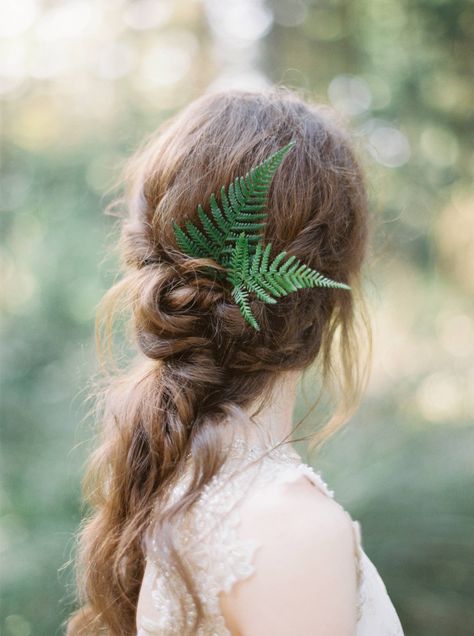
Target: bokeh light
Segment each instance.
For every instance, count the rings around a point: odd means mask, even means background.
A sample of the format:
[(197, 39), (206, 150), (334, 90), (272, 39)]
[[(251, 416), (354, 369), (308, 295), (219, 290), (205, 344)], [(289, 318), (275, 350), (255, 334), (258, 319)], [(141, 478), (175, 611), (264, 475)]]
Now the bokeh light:
[[(93, 318), (97, 303), (114, 278), (117, 264), (107, 248), (114, 235), (114, 218), (103, 213), (112, 198), (123, 163), (140, 141), (175, 111), (199, 95), (228, 88), (259, 89), (281, 82), (324, 104), (351, 130), (367, 178), (375, 241), (366, 267), (365, 286), (374, 325), (374, 362), (367, 393), (359, 413), (315, 461), (353, 516), (361, 521), (365, 544), (390, 591), (409, 636), (471, 636), (473, 621), (474, 570), (465, 565), (474, 561), (474, 513), (472, 502), (474, 431), (474, 169), (472, 140), (473, 4), (466, 1), (444, 2), (265, 0), (5, 0), (0, 3), (0, 89), (2, 152), (0, 183), (0, 305), (2, 312), (2, 487), (0, 501), (3, 510), (0, 632), (12, 636), (56, 634), (70, 609), (71, 569), (60, 567), (67, 561), (80, 516), (80, 479), (92, 422), (83, 401), (94, 366)], [(305, 399), (301, 394), (295, 419), (305, 414)], [(307, 425), (319, 423), (316, 412)]]

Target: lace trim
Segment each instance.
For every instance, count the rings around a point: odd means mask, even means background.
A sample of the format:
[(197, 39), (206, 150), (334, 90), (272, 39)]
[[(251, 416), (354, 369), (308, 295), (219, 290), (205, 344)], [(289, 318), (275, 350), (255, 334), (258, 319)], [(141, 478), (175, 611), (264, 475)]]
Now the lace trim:
[[(283, 445), (269, 451), (268, 447), (256, 446), (249, 448), (244, 440), (236, 439), (231, 443), (226, 461), (223, 467), (211, 480), (187, 517), (186, 522), (179, 530), (176, 543), (181, 555), (191, 568), (206, 615), (204, 625), (196, 632), (196, 636), (231, 636), (220, 610), (219, 596), (220, 592), (229, 592), (237, 581), (246, 579), (255, 572), (254, 555), (260, 544), (253, 540), (239, 537), (240, 512), (237, 505), (258, 480), (259, 486), (273, 481), (283, 482), (296, 478), (303, 474), (325, 494), (334, 500), (334, 492), (330, 490), (320, 474), (315, 472), (312, 467), (302, 462), (300, 457), (292, 447)], [(142, 616), (138, 636), (157, 634), (168, 636), (185, 631), (185, 627), (191, 625), (195, 616), (194, 605), (173, 566), (165, 569), (159, 560), (157, 538), (154, 534), (148, 548), (150, 575), (154, 577), (152, 598), (158, 621)], [(360, 590), (363, 582), (362, 553), (359, 523), (351, 520), (354, 530), (357, 573)], [(186, 488), (187, 480), (186, 474), (172, 491), (172, 501), (178, 500)], [(180, 605), (178, 600), (182, 598), (186, 619), (186, 625), (177, 623)], [(358, 621), (362, 614), (362, 599), (359, 594), (358, 605)]]

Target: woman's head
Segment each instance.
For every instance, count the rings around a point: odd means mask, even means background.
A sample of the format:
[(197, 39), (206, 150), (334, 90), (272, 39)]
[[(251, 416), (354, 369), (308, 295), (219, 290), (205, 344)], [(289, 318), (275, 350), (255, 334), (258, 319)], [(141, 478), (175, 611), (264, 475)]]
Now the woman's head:
[[(180, 364), (210, 355), (213, 374), (218, 367), (222, 383), (225, 375), (260, 374), (271, 379), (285, 369), (304, 369), (317, 359), (325, 333), (338, 322), (340, 328), (351, 322), (368, 239), (368, 218), (366, 196), (361, 172), (347, 136), (322, 107), (309, 104), (290, 91), (281, 88), (265, 92), (228, 91), (201, 97), (164, 124), (130, 163), (127, 171), (129, 203), (120, 245), (126, 267), (137, 274), (131, 282), (137, 282), (135, 320), (139, 346), (147, 357), (172, 364), (178, 358)], [(207, 280), (199, 272), (202, 264), (181, 253), (177, 247), (171, 224), (173, 218), (181, 225), (188, 219), (198, 224), (197, 205), (208, 201), (212, 192), (218, 193), (221, 185), (228, 185), (235, 176), (243, 174), (291, 139), (297, 142), (278, 169), (270, 187), (265, 242), (272, 242), (274, 255), (284, 249), (315, 269), (334, 279), (352, 284), (355, 292), (325, 288), (303, 289), (282, 298), (273, 306), (251, 298), (252, 309), (263, 329), (258, 334), (246, 325), (230, 293), (230, 286)], [(210, 410), (215, 408), (215, 394), (210, 396)], [(153, 264), (140, 268), (147, 258)], [(209, 395), (203, 382), (203, 396)]]
[[(82, 536), (83, 592), (88, 608), (72, 625), (70, 633), (79, 633), (77, 626), (93, 619), (107, 625), (113, 634), (120, 633), (118, 625), (131, 625), (143, 567), (142, 539), (149, 524), (152, 504), (172, 484), (188, 452), (193, 455), (196, 476), (185, 503), (163, 513), (157, 521), (165, 543), (173, 544), (169, 530), (177, 516), (186, 511), (224, 460), (219, 444), (219, 426), (230, 419), (238, 420), (246, 406), (269, 399), (274, 382), (286, 372), (303, 371), (318, 363), (323, 389), (339, 385), (338, 409), (325, 430), (335, 429), (354, 409), (367, 380), (368, 366), (362, 364), (356, 320), (357, 309), (361, 312), (370, 342), (370, 329), (360, 292), (362, 268), (367, 251), (370, 225), (363, 177), (347, 134), (324, 107), (311, 104), (286, 88), (279, 87), (261, 92), (229, 91), (202, 96), (163, 124), (127, 163), (125, 207), (118, 247), (124, 271), (123, 278), (107, 292), (98, 311), (98, 337), (101, 342), (100, 326), (110, 326), (119, 308), (130, 310), (130, 331), (139, 349), (129, 371), (111, 379), (101, 397), (104, 442), (91, 462), (89, 500), (95, 511)], [(204, 259), (192, 259), (178, 249), (171, 220), (183, 226), (188, 219), (199, 226), (197, 208), (237, 176), (242, 175), (292, 139), (297, 142), (279, 166), (269, 190), (264, 244), (272, 242), (272, 255), (284, 250), (331, 279), (349, 284), (352, 290), (320, 287), (298, 290), (270, 305), (249, 297), (251, 308), (262, 329), (258, 332), (246, 322), (231, 295), (231, 286), (203, 274)], [(184, 575), (192, 593), (192, 576)]]

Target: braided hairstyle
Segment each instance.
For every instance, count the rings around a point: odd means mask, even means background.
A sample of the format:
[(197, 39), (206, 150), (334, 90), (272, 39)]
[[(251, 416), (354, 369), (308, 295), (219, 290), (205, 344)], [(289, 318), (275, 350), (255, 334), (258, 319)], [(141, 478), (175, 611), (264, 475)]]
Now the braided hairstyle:
[[(173, 547), (173, 528), (194, 502), (225, 459), (218, 432), (224, 421), (249, 421), (245, 410), (257, 402), (267, 403), (275, 382), (282, 374), (318, 365), (322, 389), (336, 396), (336, 409), (317, 436), (320, 441), (346, 421), (356, 408), (369, 376), (371, 329), (360, 283), (371, 229), (363, 176), (348, 135), (326, 107), (311, 103), (292, 90), (279, 86), (261, 91), (228, 90), (202, 96), (162, 124), (128, 162), (123, 176), (125, 187), (117, 248), (121, 261), (122, 277), (106, 292), (98, 308), (96, 330), (100, 359), (104, 362), (116, 317), (125, 311), (129, 317), (127, 332), (135, 346), (134, 356), (125, 369), (102, 367), (103, 373), (94, 393), (101, 440), (90, 458), (84, 485), (84, 497), (91, 510), (80, 531), (77, 570), (80, 607), (68, 621), (68, 635), (88, 634), (131, 635), (135, 633), (135, 613), (145, 561), (143, 539), (153, 514), (159, 529), (163, 556), (176, 566), (197, 608), (195, 630), (204, 616), (191, 575)], [(271, 304), (251, 299), (251, 308), (262, 329), (258, 332), (246, 323), (225, 282), (205, 278), (202, 265), (218, 266), (213, 260), (187, 257), (177, 247), (171, 221), (199, 223), (196, 206), (292, 139), (298, 141), (289, 158), (282, 163), (269, 189), (264, 242), (271, 241), (276, 254), (284, 249), (324, 275), (351, 285), (351, 293), (329, 288), (302, 289)], [(191, 452), (195, 471), (188, 491), (172, 510), (160, 504)], [(369, 355), (364, 364), (360, 352), (369, 343)], [(359, 314), (366, 332), (356, 327)]]

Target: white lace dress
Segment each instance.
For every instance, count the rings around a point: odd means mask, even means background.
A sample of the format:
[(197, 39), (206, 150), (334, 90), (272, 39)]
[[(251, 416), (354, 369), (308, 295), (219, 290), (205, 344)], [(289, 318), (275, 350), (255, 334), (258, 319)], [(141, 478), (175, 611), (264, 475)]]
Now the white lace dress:
[[(300, 456), (289, 443), (280, 446), (273, 450), (260, 446), (249, 447), (241, 438), (230, 444), (230, 453), (224, 465), (207, 486), (201, 497), (186, 516), (186, 521), (174, 541), (180, 553), (190, 565), (206, 615), (205, 622), (195, 636), (231, 636), (220, 610), (219, 592), (228, 592), (236, 582), (251, 576), (254, 571), (253, 559), (259, 543), (239, 536), (239, 505), (247, 494), (264, 485), (296, 479), (303, 474), (327, 496), (334, 497), (319, 474), (301, 460)], [(194, 616), (193, 605), (173, 569), (164, 568), (157, 554), (157, 536), (151, 532), (151, 541), (147, 541), (147, 561), (137, 609), (137, 636), (176, 636), (187, 632), (184, 625), (178, 622), (180, 599), (188, 609), (185, 613), (188, 624), (192, 624)], [(380, 576), (362, 548), (358, 521), (351, 520), (354, 528), (358, 586), (358, 615), (356, 636), (403, 636), (402, 627)], [(171, 492), (171, 501), (177, 501), (185, 489), (189, 474), (185, 473)]]

